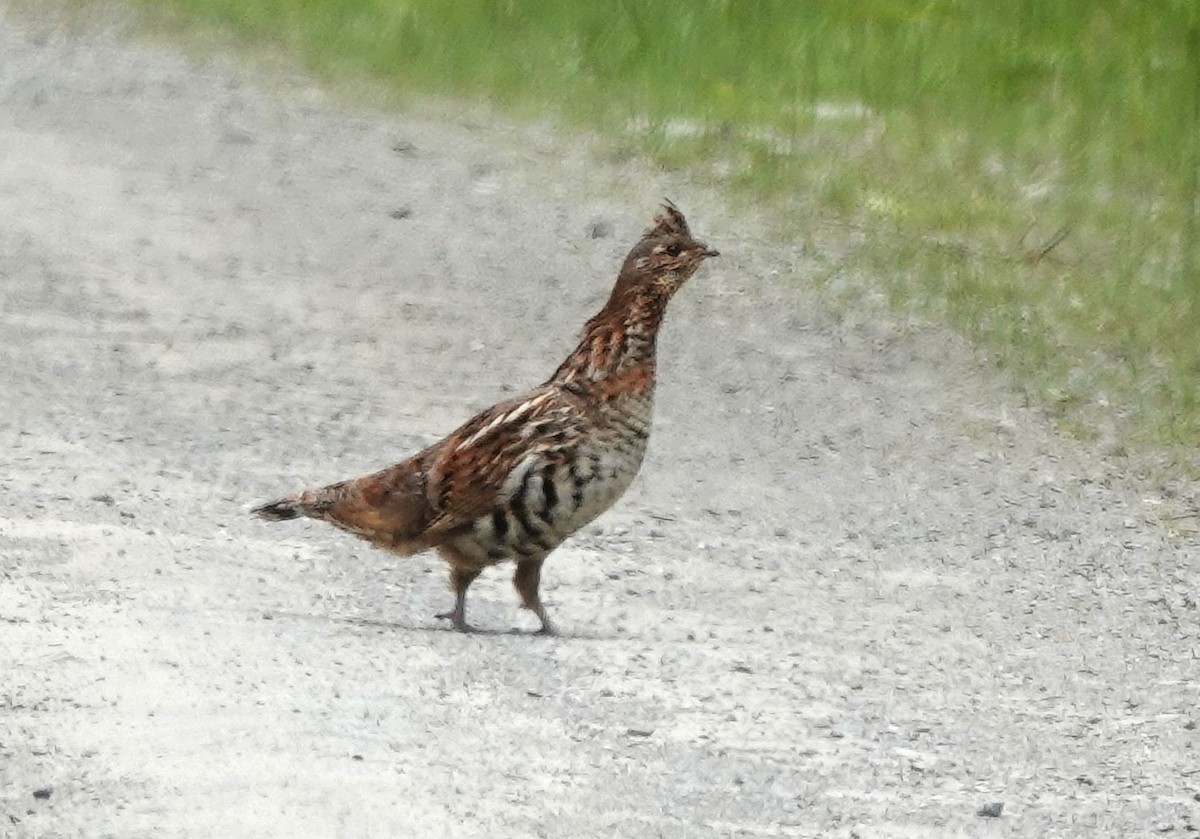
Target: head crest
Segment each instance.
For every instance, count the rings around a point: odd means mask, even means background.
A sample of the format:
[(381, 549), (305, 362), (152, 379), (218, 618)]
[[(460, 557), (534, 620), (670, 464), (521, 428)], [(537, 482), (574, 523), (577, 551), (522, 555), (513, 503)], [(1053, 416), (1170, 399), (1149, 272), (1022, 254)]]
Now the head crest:
[(676, 206), (668, 199), (664, 199), (661, 211), (654, 216), (654, 225), (645, 232), (644, 238), (660, 236), (681, 235), (690, 236), (690, 232), (685, 218)]

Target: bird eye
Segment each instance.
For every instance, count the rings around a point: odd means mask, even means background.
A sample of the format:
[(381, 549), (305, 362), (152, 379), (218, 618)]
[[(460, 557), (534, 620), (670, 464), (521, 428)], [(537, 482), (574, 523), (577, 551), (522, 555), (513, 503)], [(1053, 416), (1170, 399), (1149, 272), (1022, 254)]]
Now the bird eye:
[(677, 243), (672, 243), (666, 247), (665, 252), (671, 257), (678, 257), (682, 250), (681, 246)]

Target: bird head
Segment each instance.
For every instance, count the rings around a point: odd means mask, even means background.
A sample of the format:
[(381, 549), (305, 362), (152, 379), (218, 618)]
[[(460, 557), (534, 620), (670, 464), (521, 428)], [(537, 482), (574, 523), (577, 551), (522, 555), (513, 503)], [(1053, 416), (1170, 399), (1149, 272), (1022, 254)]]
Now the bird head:
[(673, 203), (666, 201), (651, 226), (626, 257), (614, 293), (635, 289), (646, 292), (673, 294), (693, 275), (705, 259), (718, 256), (719, 252), (694, 238), (683, 215)]

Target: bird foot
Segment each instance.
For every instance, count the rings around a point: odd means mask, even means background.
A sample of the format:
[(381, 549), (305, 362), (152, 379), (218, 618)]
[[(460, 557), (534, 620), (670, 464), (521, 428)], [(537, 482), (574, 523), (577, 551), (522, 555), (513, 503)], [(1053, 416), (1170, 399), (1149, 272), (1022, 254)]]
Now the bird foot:
[(435, 614), (435, 619), (444, 620), (450, 620), (454, 629), (459, 632), (466, 633), (471, 633), (475, 631), (474, 627), (467, 623), (462, 616), (452, 611)]

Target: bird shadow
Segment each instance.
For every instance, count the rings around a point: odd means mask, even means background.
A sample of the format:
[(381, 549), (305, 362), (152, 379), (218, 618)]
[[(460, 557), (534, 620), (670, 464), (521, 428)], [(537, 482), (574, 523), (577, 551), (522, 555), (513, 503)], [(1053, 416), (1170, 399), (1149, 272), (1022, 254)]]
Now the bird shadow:
[(371, 629), (469, 637), (526, 637), (531, 639), (599, 641), (618, 640), (613, 637), (590, 633), (557, 631), (553, 634), (546, 634), (536, 630), (526, 630), (515, 628), (501, 629), (473, 626), (469, 632), (460, 632), (445, 622), (431, 623), (397, 621), (366, 617), (327, 615), (289, 611), (272, 611), (263, 615), (264, 620), (284, 619), (306, 622), (315, 622)]
[(561, 635), (546, 635), (535, 630), (500, 629), (472, 626), (468, 632), (461, 632), (443, 621), (435, 624), (421, 623), (409, 623), (370, 618), (351, 617), (347, 618), (333, 617), (329, 621), (347, 625), (373, 628), (411, 631), (464, 636), (521, 636), (555, 638)]
[(368, 618), (330, 618), (332, 622), (379, 629), (399, 630), (471, 637), (523, 637), (531, 639), (543, 639), (551, 641), (602, 641), (621, 640), (617, 637), (577, 631), (565, 632), (558, 630), (550, 634), (535, 630), (527, 630), (516, 628), (502, 629), (474, 626), (467, 632), (461, 632), (446, 623), (430, 624), (417, 624)]

